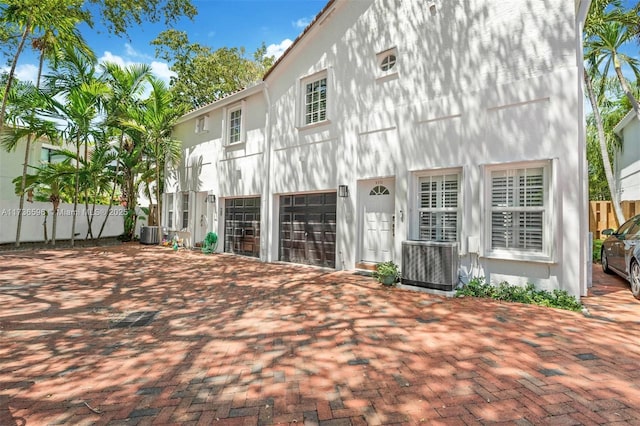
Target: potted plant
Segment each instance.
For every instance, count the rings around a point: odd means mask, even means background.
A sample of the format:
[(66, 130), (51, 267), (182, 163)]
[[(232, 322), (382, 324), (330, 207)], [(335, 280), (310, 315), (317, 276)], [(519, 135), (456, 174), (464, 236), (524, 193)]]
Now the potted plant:
[(399, 268), (397, 264), (392, 261), (387, 261), (376, 264), (374, 274), (373, 272), (373, 277), (377, 280), (384, 285), (391, 286), (397, 281), (400, 276)]

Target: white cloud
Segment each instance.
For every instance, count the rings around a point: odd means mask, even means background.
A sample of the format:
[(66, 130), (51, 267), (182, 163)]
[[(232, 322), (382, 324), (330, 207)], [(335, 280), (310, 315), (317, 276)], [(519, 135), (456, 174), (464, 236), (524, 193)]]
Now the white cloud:
[(207, 37), (211, 38), (215, 36), (216, 34), (216, 32), (214, 31), (209, 31), (207, 35)]
[(267, 47), (266, 52), (266, 56), (274, 56), (278, 58), (283, 54), (285, 50), (291, 46), (293, 42), (289, 39), (286, 39), (278, 44), (272, 44)]
[(104, 53), (98, 60), (99, 63), (103, 63), (107, 62), (114, 63), (122, 67), (124, 67), (128, 65), (134, 63), (130, 61), (124, 61), (126, 60), (122, 57), (117, 55), (112, 54), (110, 51), (105, 51)]
[[(37, 76), (38, 70), (38, 66), (31, 64), (21, 64), (16, 67), (15, 74), (14, 74), (17, 79), (24, 82), (30, 82), (34, 84), (36, 83)], [(1, 67), (0, 70), (1, 73), (10, 73), (10, 67)]]
[(125, 43), (125, 50), (126, 54), (128, 57), (145, 59), (145, 61), (153, 59), (152, 58), (152, 57), (145, 53), (140, 52), (134, 48), (131, 44), (127, 43)]
[[(103, 55), (98, 59), (99, 63), (108, 62), (115, 63), (122, 67), (123, 67), (142, 62), (148, 63), (151, 68), (153, 75), (164, 81), (168, 84), (171, 76), (177, 76), (174, 72), (170, 71), (168, 63), (157, 61), (133, 61), (128, 58), (124, 58), (120, 56), (115, 55), (108, 51), (105, 51)], [(137, 55), (141, 57), (145, 55)]]
[(303, 17), (293, 22), (292, 24), (295, 28), (302, 29), (306, 28), (310, 23), (311, 21), (311, 19), (306, 17)]
[(152, 61), (150, 65), (152, 70), (152, 72), (155, 76), (164, 81), (168, 84), (171, 77), (177, 77), (177, 74), (169, 69), (169, 65), (167, 63), (163, 62), (156, 61)]

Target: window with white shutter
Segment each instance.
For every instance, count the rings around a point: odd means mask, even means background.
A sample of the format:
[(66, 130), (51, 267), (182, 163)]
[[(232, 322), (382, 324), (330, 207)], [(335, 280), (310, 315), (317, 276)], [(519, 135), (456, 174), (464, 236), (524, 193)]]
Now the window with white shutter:
[(418, 177), (418, 239), (430, 241), (451, 242), (458, 242), (458, 220), (459, 214), (460, 176), (460, 173), (436, 174)]
[(489, 221), (488, 232), (488, 248), (490, 252), (510, 252), (514, 253), (549, 256), (550, 250), (550, 242), (548, 237), (551, 232), (550, 207), (550, 162), (541, 162), (527, 164), (512, 168), (488, 168), (488, 217)]

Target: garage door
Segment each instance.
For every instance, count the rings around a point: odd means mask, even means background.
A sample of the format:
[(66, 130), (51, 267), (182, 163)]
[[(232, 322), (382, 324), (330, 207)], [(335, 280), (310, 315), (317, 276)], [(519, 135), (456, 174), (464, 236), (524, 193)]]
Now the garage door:
[(280, 260), (290, 262), (329, 267), (335, 267), (336, 206), (336, 192), (327, 193), (281, 196), (280, 203)]
[(225, 230), (224, 251), (230, 253), (238, 254), (255, 257), (259, 257), (260, 241), (260, 197), (254, 197), (252, 198), (245, 198), (229, 199), (225, 200)]

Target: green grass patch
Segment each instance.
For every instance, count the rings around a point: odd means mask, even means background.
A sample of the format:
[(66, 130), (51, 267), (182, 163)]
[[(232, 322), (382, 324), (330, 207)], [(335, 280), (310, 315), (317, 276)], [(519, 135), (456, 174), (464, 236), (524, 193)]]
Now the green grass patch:
[(523, 287), (510, 285), (509, 283), (505, 282), (495, 285), (485, 282), (484, 278), (472, 278), (469, 283), (456, 292), (456, 296), (467, 296), (489, 298), (498, 300), (543, 306), (575, 311), (582, 311), (582, 304), (573, 296), (569, 295), (565, 290), (557, 290), (549, 291), (536, 289), (534, 285), (530, 283)]

